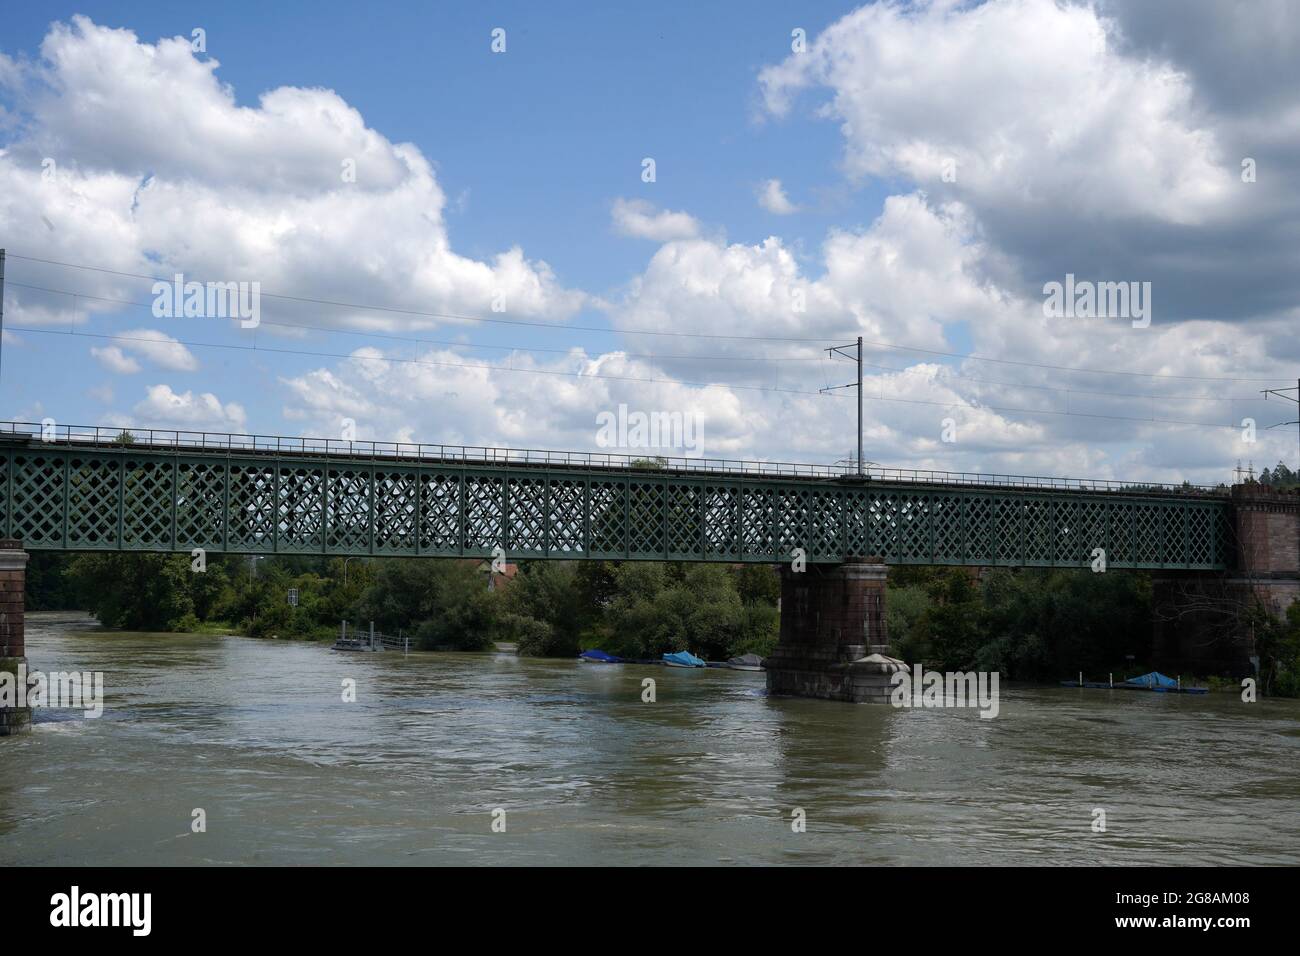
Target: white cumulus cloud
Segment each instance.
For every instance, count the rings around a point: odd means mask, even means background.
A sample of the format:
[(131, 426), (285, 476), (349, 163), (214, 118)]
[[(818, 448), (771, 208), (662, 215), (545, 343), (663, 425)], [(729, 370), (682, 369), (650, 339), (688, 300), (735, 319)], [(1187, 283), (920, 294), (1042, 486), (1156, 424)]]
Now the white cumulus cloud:
[[(583, 305), (584, 293), (562, 287), (550, 267), (514, 245), (483, 259), (455, 252), (444, 215), (447, 200), (430, 160), (411, 143), (394, 143), (367, 126), (360, 113), (332, 89), (283, 87), (264, 92), (248, 106), (238, 105), (233, 88), (219, 80), (219, 61), (195, 56), (186, 37), (148, 41), (75, 15), (69, 23), (54, 23), (31, 63), (0, 57), (0, 76), (30, 119), (0, 154), (0, 233), (30, 237), (30, 255), (138, 274), (170, 276), (177, 271), (200, 281), (260, 281), (264, 318), (310, 315), (313, 323), (394, 327), (431, 324), (433, 320), (387, 312), (367, 316), (347, 308), (309, 307), (264, 295), (274, 293), (442, 313), (490, 314), (494, 302), (503, 302), (510, 314), (566, 318)], [(114, 304), (86, 298), (77, 317), (68, 301), (29, 290), (14, 290), (6, 309), (19, 322), (88, 322), (91, 313), (114, 310)], [(64, 288), (76, 283), (87, 295), (139, 300), (140, 282), (98, 273), (76, 273), (26, 262), (29, 284)]]
[(944, 182), (945, 164), (952, 160), (961, 189), (987, 202), (1056, 203), (1108, 218), (1147, 214), (1178, 222), (1198, 221), (1224, 198), (1232, 181), (1213, 132), (1203, 126), (1189, 78), (1163, 60), (1127, 57), (1106, 41), (1107, 22), (1091, 7), (1043, 0), (1001, 0), (981, 5), (877, 3), (855, 10), (819, 35), (808, 51), (762, 71), (759, 80), (770, 112), (786, 114), (800, 90), (821, 86), (832, 94), (824, 113), (841, 120), (846, 143), (846, 164), (851, 173), (884, 176), (903, 174), (922, 184)]
[(133, 374), (139, 372), (142, 367), (135, 359), (127, 355), (118, 346), (107, 346), (105, 347), (91, 347), (91, 354), (107, 369), (117, 374)]
[(615, 230), (622, 235), (661, 242), (694, 237), (699, 233), (699, 223), (686, 212), (659, 210), (651, 203), (645, 200), (617, 198), (612, 206), (612, 219)]
[(773, 178), (764, 182), (758, 192), (758, 199), (760, 206), (769, 212), (778, 215), (788, 215), (797, 212), (799, 207), (792, 202), (785, 193), (781, 180)]
[(168, 384), (158, 384), (148, 387), (146, 398), (134, 406), (133, 412), (138, 421), (148, 426), (186, 430), (201, 430), (221, 432), (242, 432), (246, 426), (247, 416), (243, 406), (234, 402), (222, 403), (215, 394), (208, 392), (197, 393), (189, 390), (177, 394)]

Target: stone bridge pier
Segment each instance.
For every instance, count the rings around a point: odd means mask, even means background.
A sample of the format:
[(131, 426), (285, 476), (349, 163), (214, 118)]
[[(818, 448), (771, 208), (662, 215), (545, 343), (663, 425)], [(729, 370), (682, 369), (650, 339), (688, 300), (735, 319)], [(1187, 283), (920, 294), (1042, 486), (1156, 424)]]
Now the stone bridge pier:
[[(28, 556), (22, 547), (22, 542), (10, 539), (0, 539), (0, 671), (8, 671), (13, 677), (6, 680), (11, 688), (15, 687), (19, 665), (25, 663), (24, 612), (25, 596), (25, 573)], [(30, 710), (26, 708), (8, 707), (0, 700), (0, 737), (24, 732), (30, 729)]]
[(1248, 583), (1252, 593), (1274, 614), (1283, 614), (1292, 602), (1300, 598), (1300, 493), (1293, 491), (1276, 491), (1260, 485), (1235, 485), (1232, 490), (1238, 576)]
[(1232, 570), (1217, 573), (1159, 572), (1152, 581), (1155, 616), (1152, 652), (1153, 665), (1169, 672), (1217, 673), (1227, 672), (1241, 678), (1253, 674), (1254, 639), (1242, 620), (1249, 609), (1255, 605), (1280, 618), (1300, 596), (1300, 492), (1278, 490), (1252, 483), (1232, 487)]
[(785, 565), (781, 567), (780, 637), (776, 650), (764, 661), (769, 694), (863, 702), (887, 702), (892, 689), (891, 674), (907, 666), (890, 657), (885, 618), (886, 565), (878, 558), (836, 565), (810, 565), (800, 573)]

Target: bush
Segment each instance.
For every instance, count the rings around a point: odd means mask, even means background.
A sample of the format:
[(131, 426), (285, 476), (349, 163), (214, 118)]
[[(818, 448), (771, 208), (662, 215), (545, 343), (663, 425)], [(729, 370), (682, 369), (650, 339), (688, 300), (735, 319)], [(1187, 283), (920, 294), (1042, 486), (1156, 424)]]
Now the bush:
[(1264, 694), (1289, 697), (1300, 697), (1300, 601), (1289, 605), (1284, 619), (1280, 621), (1258, 608), (1253, 611), (1251, 625), (1256, 635), (1256, 648), (1261, 661), (1260, 684)]
[(509, 639), (518, 642), (518, 654), (532, 656), (575, 656), (581, 649), (578, 635), (590, 625), (599, 612), (583, 596), (591, 581), (580, 576), (579, 565), (568, 562), (535, 562), (522, 566), (504, 594), (506, 612), (503, 618), (503, 631)]
[(891, 569), (886, 612), (890, 639), (895, 655), (909, 662), (923, 662), (941, 670), (996, 670), (1015, 680), (1055, 680), (1079, 670), (1105, 672), (1130, 655), (1140, 660), (1149, 655), (1151, 599), (1149, 579), (1137, 574), (1094, 574), (1086, 570), (994, 569), (976, 581), (965, 568), (910, 567)]
[(67, 572), (79, 604), (86, 608), (107, 627), (151, 631), (173, 630), (181, 622), (193, 617), (194, 607), (190, 592), (189, 558), (181, 555), (107, 553), (103, 554), (82, 554), (74, 558)]
[(709, 660), (725, 659), (741, 647), (766, 647), (774, 641), (773, 619), (758, 612), (749, 613), (742, 602), (734, 578), (725, 567), (714, 565), (650, 564), (630, 563), (620, 566), (616, 573), (617, 591), (606, 616), (615, 654), (635, 658), (655, 658), (666, 652), (688, 650)]
[(579, 650), (576, 635), (571, 637), (566, 634), (558, 635), (550, 623), (523, 615), (508, 613), (503, 617), (503, 632), (508, 640), (516, 641), (518, 654), (524, 656), (550, 657), (559, 656), (575, 656)]

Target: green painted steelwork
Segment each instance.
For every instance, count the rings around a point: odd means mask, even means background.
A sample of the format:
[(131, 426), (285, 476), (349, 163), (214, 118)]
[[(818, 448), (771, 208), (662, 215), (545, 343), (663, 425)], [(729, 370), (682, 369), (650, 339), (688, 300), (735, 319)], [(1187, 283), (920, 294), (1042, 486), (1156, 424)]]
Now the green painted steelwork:
[(487, 556), (500, 546), (510, 560), (530, 558), (782, 562), (802, 547), (809, 562), (834, 563), (874, 555), (896, 564), (1087, 567), (1095, 548), (1104, 548), (1109, 568), (1217, 570), (1231, 565), (1230, 502), (1225, 496), (1107, 490), (1055, 490), (832, 477), (783, 478), (572, 465), (508, 465), (293, 453), (46, 443), (11, 439), (0, 443), (0, 531), (32, 550), (99, 550), (332, 555)]

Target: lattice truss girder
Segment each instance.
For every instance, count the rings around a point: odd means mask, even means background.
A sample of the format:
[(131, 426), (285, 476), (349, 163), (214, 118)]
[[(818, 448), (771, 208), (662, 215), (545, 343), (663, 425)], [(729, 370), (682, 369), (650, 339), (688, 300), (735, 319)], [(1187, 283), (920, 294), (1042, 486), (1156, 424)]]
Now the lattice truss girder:
[(34, 549), (188, 551), (195, 547), (221, 552), (488, 556), (499, 546), (508, 557), (611, 558), (782, 562), (801, 550), (809, 561), (834, 562), (872, 556), (894, 563), (1085, 567), (1102, 548), (1110, 567), (1215, 569), (1229, 566), (1232, 547), (1230, 506), (1227, 500), (1005, 489), (975, 490), (875, 483), (848, 486), (830, 482), (613, 474), (597, 469), (499, 469), (260, 456), (246, 458), (28, 446), (0, 453), (0, 531)]

